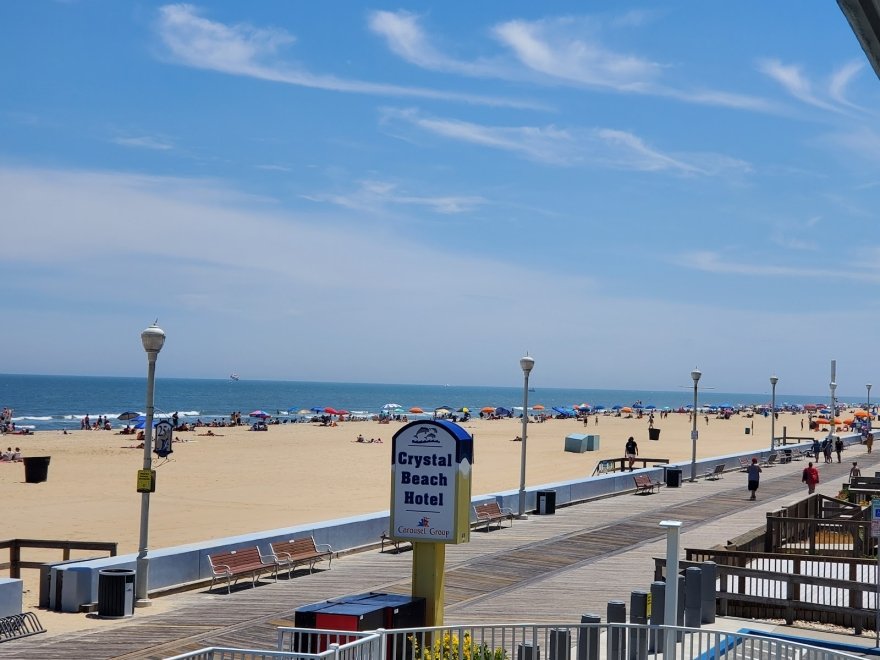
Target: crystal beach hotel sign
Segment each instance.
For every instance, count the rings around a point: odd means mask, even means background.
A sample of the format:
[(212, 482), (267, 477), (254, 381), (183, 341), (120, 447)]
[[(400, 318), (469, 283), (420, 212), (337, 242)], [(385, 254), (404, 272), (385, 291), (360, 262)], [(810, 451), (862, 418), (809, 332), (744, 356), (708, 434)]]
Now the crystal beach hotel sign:
[(464, 543), (470, 539), (471, 467), (473, 463), (473, 438), (461, 427), (448, 421), (416, 421), (403, 426), (392, 438), (391, 534), (394, 539), (419, 542)]

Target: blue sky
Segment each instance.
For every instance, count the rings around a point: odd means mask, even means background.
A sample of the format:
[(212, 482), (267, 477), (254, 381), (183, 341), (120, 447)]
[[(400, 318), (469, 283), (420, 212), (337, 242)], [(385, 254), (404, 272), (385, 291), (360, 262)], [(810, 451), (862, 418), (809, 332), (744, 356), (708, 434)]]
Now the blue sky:
[(527, 350), (537, 359), (532, 379), (541, 386), (670, 389), (687, 384), (694, 364), (704, 372), (704, 383), (721, 391), (763, 392), (776, 371), (779, 393), (826, 393), (831, 359), (838, 360), (839, 393), (857, 395), (879, 377), (874, 356), (878, 311), (877, 210), (880, 206), (880, 85), (836, 3), (554, 2), (360, 4), (287, 2), (176, 4), (75, 0), (0, 3), (0, 191), (4, 204), (0, 291), (5, 302), (3, 372), (138, 376), (145, 368), (138, 333), (157, 317), (169, 336), (159, 362), (159, 375), (345, 381), (506, 385), (520, 382), (518, 359)]

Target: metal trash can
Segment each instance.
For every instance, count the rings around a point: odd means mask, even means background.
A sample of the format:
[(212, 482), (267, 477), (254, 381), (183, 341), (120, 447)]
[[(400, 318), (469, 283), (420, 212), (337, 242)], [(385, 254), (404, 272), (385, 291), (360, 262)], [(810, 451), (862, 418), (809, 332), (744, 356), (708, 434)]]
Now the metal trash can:
[(649, 431), (649, 440), (655, 441), (660, 439), (660, 429), (658, 428), (649, 428), (648, 433)]
[(550, 515), (555, 514), (556, 502), (556, 490), (544, 490), (542, 491), (537, 491), (537, 506), (536, 513), (539, 515)]
[(750, 427), (745, 427), (745, 434), (748, 435), (752, 432), (751, 431)]
[(132, 616), (134, 612), (135, 588), (135, 571), (128, 569), (101, 569), (98, 575), (98, 616), (104, 618), (119, 618)]
[(43, 457), (24, 457), (23, 461), (25, 472), (25, 483), (38, 483), (47, 481), (48, 468), (51, 457), (45, 456)]
[(677, 488), (681, 486), (682, 476), (682, 472), (681, 468), (675, 467), (667, 467), (665, 470), (665, 485), (670, 488)]

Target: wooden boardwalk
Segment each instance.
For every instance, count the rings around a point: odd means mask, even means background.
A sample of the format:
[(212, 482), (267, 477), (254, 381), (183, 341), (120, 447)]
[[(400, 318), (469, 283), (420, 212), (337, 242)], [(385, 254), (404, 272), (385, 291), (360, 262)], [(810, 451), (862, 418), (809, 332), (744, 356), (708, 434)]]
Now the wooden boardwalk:
[[(720, 481), (700, 481), (646, 496), (627, 494), (560, 509), (553, 516), (533, 516), (501, 530), (475, 531), (469, 544), (447, 547), (445, 622), (577, 622), (584, 612), (604, 615), (608, 600), (628, 600), (631, 590), (648, 589), (653, 576), (653, 557), (665, 555), (665, 531), (657, 525), (662, 519), (682, 520), (682, 547), (713, 546), (762, 525), (766, 512), (806, 494), (799, 476), (805, 462), (765, 468), (757, 502), (748, 502), (744, 473), (727, 473)], [(255, 588), (244, 585), (228, 596), (222, 588), (213, 593), (201, 591), (166, 597), (167, 612), (145, 615), (139, 609), (135, 616), (99, 629), (51, 636), (42, 635), (0, 644), (0, 657), (21, 659), (86, 658), (158, 659), (211, 645), (274, 648), (278, 625), (293, 625), (294, 609), (309, 603), (366, 591), (409, 593), (412, 554), (406, 550), (399, 554), (370, 551), (340, 557), (331, 568), (310, 574), (299, 571), (292, 580), (263, 581)], [(846, 476), (852, 459), (859, 459), (866, 474), (878, 469), (857, 445), (849, 450), (844, 464), (819, 465), (823, 480), (819, 491), (833, 496)]]

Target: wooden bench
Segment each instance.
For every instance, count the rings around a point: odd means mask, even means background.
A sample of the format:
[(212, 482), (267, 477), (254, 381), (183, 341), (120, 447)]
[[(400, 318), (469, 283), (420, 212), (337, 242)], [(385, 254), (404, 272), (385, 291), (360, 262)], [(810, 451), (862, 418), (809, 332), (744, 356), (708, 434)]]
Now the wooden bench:
[(707, 470), (706, 475), (706, 480), (717, 480), (721, 478), (724, 471), (725, 465), (723, 464), (719, 464), (714, 466), (713, 470)]
[(662, 485), (661, 482), (655, 482), (651, 480), (650, 476), (646, 475), (634, 475), (633, 478), (636, 488), (636, 494), (649, 494), (653, 493), (655, 488), (659, 491), (660, 486)]
[(477, 525), (485, 523), (487, 533), (493, 523), (497, 523), (500, 529), (502, 526), (502, 522), (506, 519), (510, 521), (511, 526), (515, 516), (511, 509), (507, 508), (503, 508), (495, 501), (474, 505), (473, 508), (475, 513)]
[(328, 565), (332, 564), (332, 547), (328, 544), (316, 544), (313, 536), (271, 543), (270, 548), (274, 559), (279, 566), (288, 568), (289, 577), (296, 567), (302, 565), (308, 565), (310, 574), (316, 563), (325, 559), (329, 560)]
[(227, 582), (227, 590), (230, 594), (233, 581), (237, 582), (240, 577), (247, 575), (252, 576), (252, 586), (255, 586), (258, 574), (267, 569), (274, 570), (276, 582), (278, 565), (273, 556), (264, 556), (260, 553), (259, 548), (255, 547), (208, 555), (209, 562), (212, 570), (212, 580), (210, 589), (212, 589), (216, 580), (225, 578)]
[(778, 454), (774, 452), (774, 453), (769, 454), (767, 458), (761, 462), (762, 467), (771, 467), (777, 464), (776, 462), (778, 458)]

